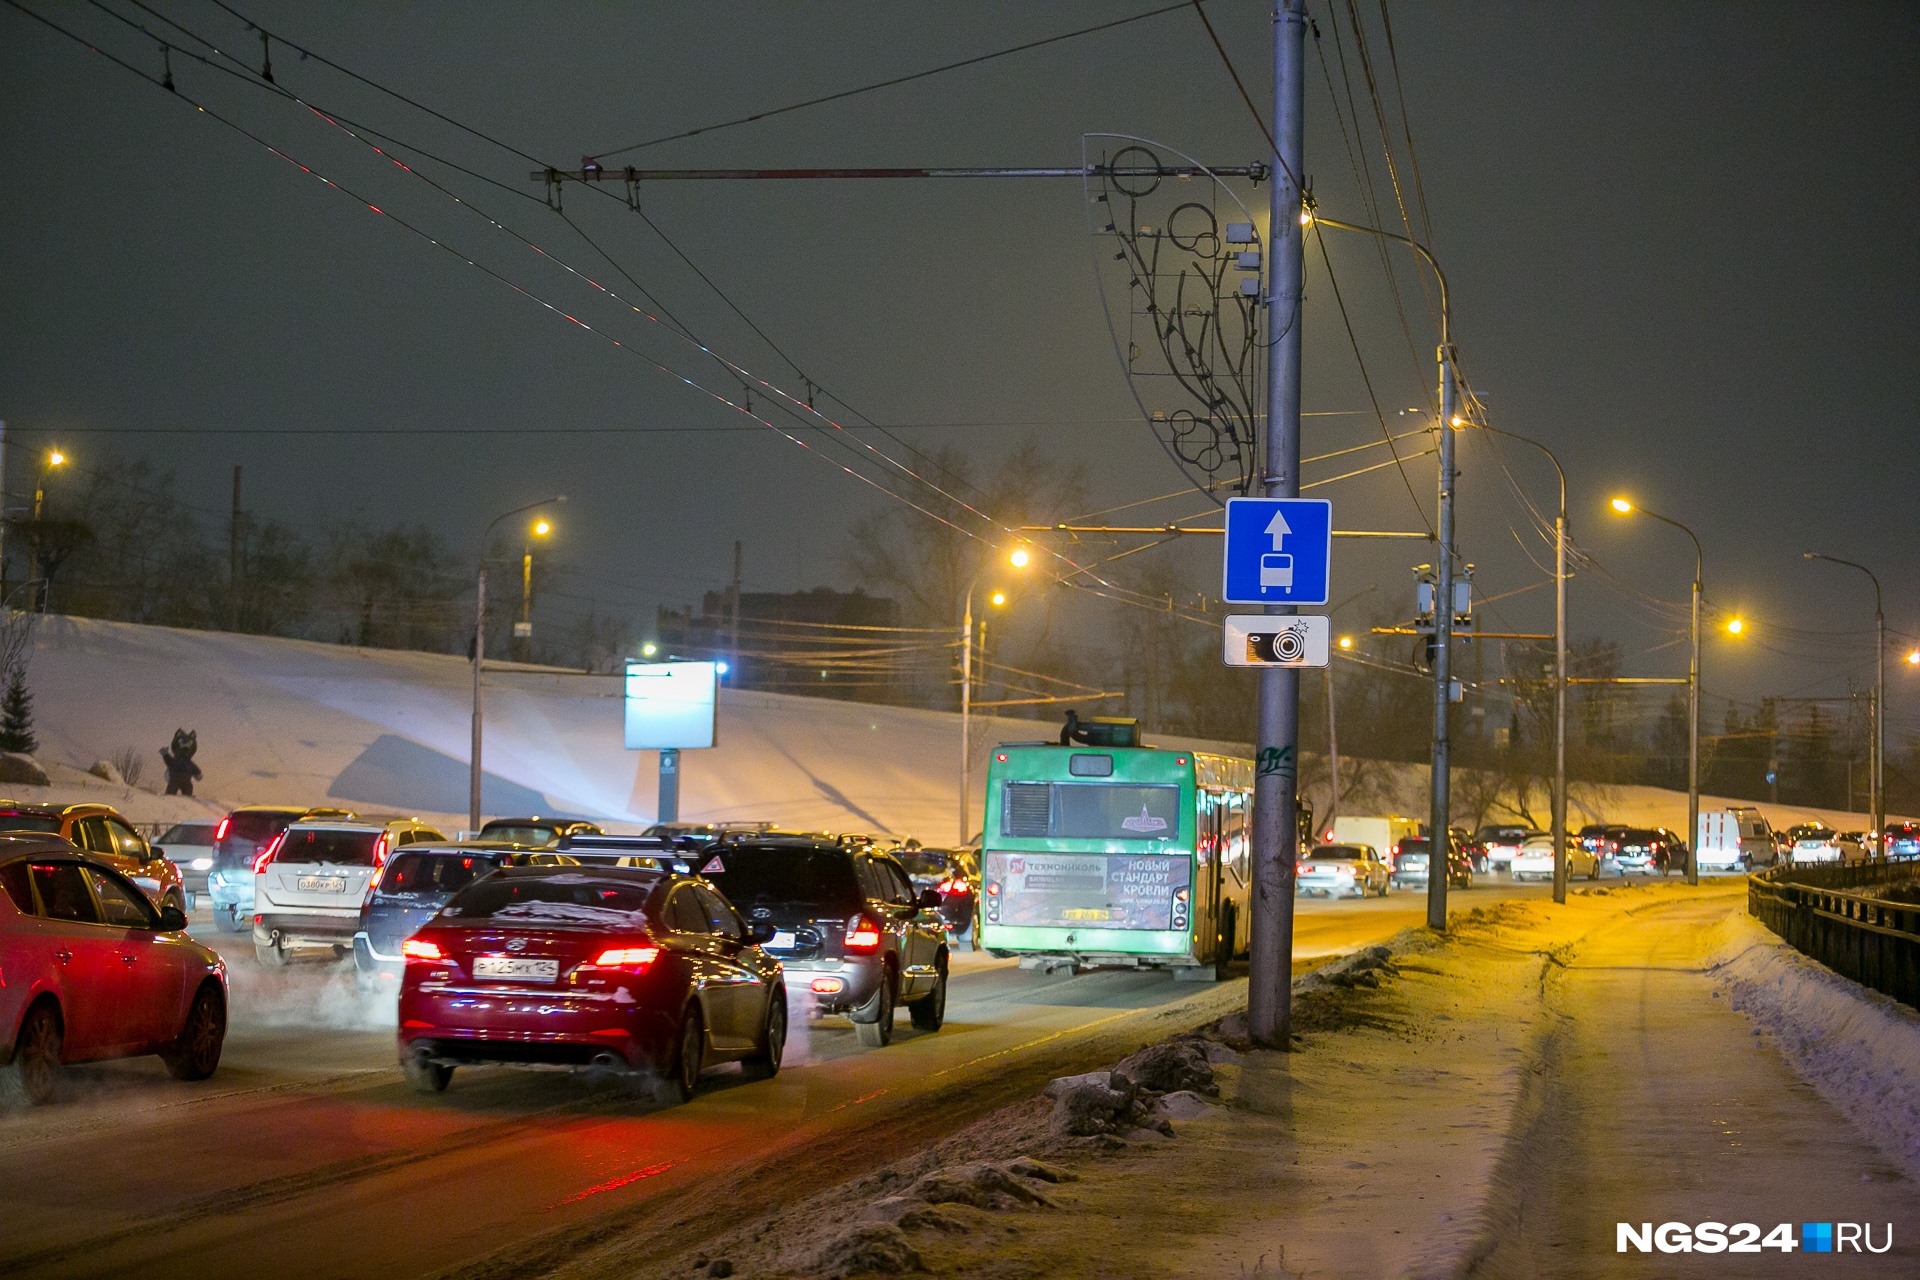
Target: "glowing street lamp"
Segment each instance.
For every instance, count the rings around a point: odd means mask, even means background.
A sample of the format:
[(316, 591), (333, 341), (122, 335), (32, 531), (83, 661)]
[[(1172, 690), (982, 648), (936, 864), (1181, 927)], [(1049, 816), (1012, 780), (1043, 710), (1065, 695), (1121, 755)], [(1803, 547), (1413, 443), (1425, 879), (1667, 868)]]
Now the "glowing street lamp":
[(1742, 618), (1734, 617), (1725, 624), (1726, 629), (1729, 634), (1738, 637), (1744, 634), (1746, 624)]
[[(486, 549), (494, 530), (507, 520), (549, 505), (566, 502), (566, 495), (556, 495), (551, 498), (524, 505), (498, 515), (485, 527), (477, 548), (476, 616), (472, 658), (472, 711), (471, 720), (469, 817), (471, 830), (477, 831), (481, 825), (483, 721), (481, 678), (484, 659), (487, 572)], [(541, 518), (535, 527), (544, 526), (550, 531), (551, 525)], [(527, 562), (530, 567), (530, 551)]]
[(34, 533), (31, 580), (38, 584), (33, 591), (36, 612), (45, 613), (48, 607), (47, 588), (41, 551), (44, 534), (40, 527), (45, 497), (44, 484), (50, 473), (68, 461), (67, 456), (57, 448), (49, 449), (36, 481), (32, 514)]
[[(961, 628), (961, 760), (959, 798), (959, 843), (965, 845), (970, 838), (971, 744), (971, 705), (972, 655), (974, 644), (973, 598), (979, 579), (995, 564), (991, 560), (984, 562), (969, 581), (963, 597)], [(1025, 545), (1017, 545), (1008, 552), (1004, 563), (1015, 569), (1025, 569), (1031, 562), (1031, 553)], [(1007, 598), (1005, 592), (995, 591), (990, 599), (995, 607), (1004, 606)]]

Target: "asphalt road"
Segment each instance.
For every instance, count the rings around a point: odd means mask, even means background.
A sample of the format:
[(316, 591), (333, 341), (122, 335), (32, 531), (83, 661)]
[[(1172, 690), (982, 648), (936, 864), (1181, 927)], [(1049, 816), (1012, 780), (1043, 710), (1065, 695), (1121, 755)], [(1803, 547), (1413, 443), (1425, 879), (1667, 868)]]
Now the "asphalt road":
[[(842, 1019), (796, 1027), (785, 1070), (771, 1082), (745, 1083), (732, 1066), (715, 1069), (692, 1104), (667, 1109), (563, 1074), (494, 1068), (462, 1069), (444, 1096), (411, 1094), (395, 1066), (392, 1004), (355, 995), (349, 970), (315, 963), (277, 974), (256, 967), (244, 939), (195, 928), (230, 956), (234, 1019), (220, 1073), (202, 1085), (171, 1082), (155, 1058), (70, 1069), (54, 1105), (0, 1119), (0, 1275), (191, 1277), (202, 1280), (327, 1276), (519, 1276), (585, 1257), (599, 1244), (644, 1227), (682, 1245), (834, 1179), (872, 1168), (1037, 1090), (1047, 1078), (1107, 1063), (1143, 1042), (1214, 1018), (1244, 1004), (1244, 980), (1190, 984), (1153, 971), (1041, 975), (979, 953), (957, 954), (945, 1029), (916, 1034), (902, 1017), (893, 1046), (864, 1050)], [(1295, 967), (1381, 939), (1424, 920), (1424, 894), (1399, 890), (1386, 899), (1299, 902)], [(1546, 890), (1495, 883), (1452, 895), (1455, 911)]]

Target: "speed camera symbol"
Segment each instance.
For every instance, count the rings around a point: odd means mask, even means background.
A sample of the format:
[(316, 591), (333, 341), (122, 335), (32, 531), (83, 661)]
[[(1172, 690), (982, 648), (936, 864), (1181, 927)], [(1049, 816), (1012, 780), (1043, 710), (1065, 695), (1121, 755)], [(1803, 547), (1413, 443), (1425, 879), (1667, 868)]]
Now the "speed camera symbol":
[(1247, 637), (1247, 656), (1251, 663), (1298, 663), (1304, 658), (1306, 647), (1306, 627), (1296, 623), (1274, 632), (1250, 632)]

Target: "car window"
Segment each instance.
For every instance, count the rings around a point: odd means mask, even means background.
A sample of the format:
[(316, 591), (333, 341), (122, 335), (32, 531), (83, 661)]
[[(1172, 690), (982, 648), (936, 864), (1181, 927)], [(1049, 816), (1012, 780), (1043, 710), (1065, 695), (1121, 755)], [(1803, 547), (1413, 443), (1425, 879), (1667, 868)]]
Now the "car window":
[(0, 814), (0, 832), (58, 833), (61, 829), (61, 820), (56, 817), (18, 813)]
[(683, 886), (673, 893), (667, 909), (666, 920), (670, 928), (677, 932), (695, 935), (708, 934), (711, 930), (707, 913), (696, 896), (691, 886)]
[(487, 876), (462, 891), (442, 910), (441, 918), (465, 921), (482, 919), (547, 928), (644, 929), (648, 924), (644, 906), (656, 882), (653, 878), (604, 879), (579, 872), (564, 871), (540, 876)]
[(0, 885), (22, 915), (32, 916), (36, 914), (27, 865), (17, 861), (0, 866)]
[(736, 940), (743, 940), (746, 936), (745, 926), (731, 906), (716, 894), (701, 886), (692, 886), (713, 933)]
[(99, 910), (85, 880), (81, 867), (77, 863), (59, 862), (31, 864), (31, 876), (44, 908), (44, 915), (50, 919), (100, 924)]
[(374, 849), (381, 833), (368, 830), (349, 830), (289, 827), (282, 844), (276, 855), (276, 861), (286, 864), (317, 864), (370, 866), (374, 864)]
[(153, 930), (158, 927), (158, 919), (141, 893), (123, 881), (96, 868), (87, 868), (86, 873), (98, 897), (107, 925)]
[(149, 859), (151, 855), (146, 841), (124, 823), (111, 818), (103, 818), (102, 821), (115, 846), (117, 852), (142, 861)]
[(917, 898), (910, 880), (898, 865), (888, 859), (874, 859), (874, 867), (882, 885), (888, 890), (886, 895), (889, 901), (901, 905), (912, 905)]
[(86, 817), (75, 820), (73, 827), (72, 842), (82, 848), (96, 853), (111, 854), (115, 852), (111, 839), (107, 832), (101, 819), (97, 817)]
[(778, 905), (806, 906), (842, 916), (856, 910), (866, 886), (857, 881), (853, 858), (838, 849), (770, 845), (721, 845), (693, 858), (695, 871), (712, 881), (735, 906)]
[(1362, 847), (1350, 845), (1323, 845), (1313, 849), (1309, 855), (1312, 860), (1328, 860), (1351, 861), (1358, 860), (1363, 857)]
[(494, 870), (496, 865), (492, 858), (474, 855), (435, 854), (414, 852), (397, 855), (389, 864), (379, 886), (379, 893), (390, 895), (432, 892), (453, 893)]
[(200, 846), (212, 846), (215, 826), (202, 823), (177, 823), (168, 829), (158, 842), (163, 846), (179, 845)]

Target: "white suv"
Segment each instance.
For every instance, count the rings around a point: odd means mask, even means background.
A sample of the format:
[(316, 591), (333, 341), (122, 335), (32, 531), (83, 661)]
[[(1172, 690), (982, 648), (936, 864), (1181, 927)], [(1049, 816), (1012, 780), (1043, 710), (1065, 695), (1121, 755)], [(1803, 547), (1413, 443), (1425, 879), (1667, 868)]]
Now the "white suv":
[(292, 824), (254, 860), (254, 909), (252, 934), (257, 958), (269, 968), (289, 965), (293, 948), (326, 948), (336, 960), (350, 954), (364, 899), (393, 851), (410, 844), (446, 841), (444, 834), (411, 817), (381, 821), (307, 820)]

